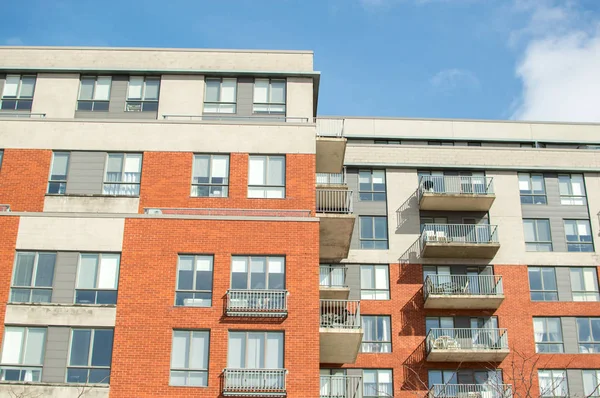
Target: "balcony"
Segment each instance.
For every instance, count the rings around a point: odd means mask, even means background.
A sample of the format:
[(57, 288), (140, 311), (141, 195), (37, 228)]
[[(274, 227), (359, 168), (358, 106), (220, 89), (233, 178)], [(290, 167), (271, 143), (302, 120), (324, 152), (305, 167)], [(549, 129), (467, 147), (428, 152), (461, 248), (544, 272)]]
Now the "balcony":
[(497, 309), (504, 299), (502, 277), (495, 275), (428, 275), (423, 286), (425, 302), (425, 308), (446, 309)]
[(418, 191), (420, 207), (421, 210), (464, 211), (488, 211), (495, 199), (492, 178), (481, 177), (477, 176), (473, 177), (463, 176), (421, 176), (419, 180), (419, 187)]
[(500, 246), (496, 225), (474, 224), (423, 224), (421, 228), (421, 257), (434, 258), (475, 258), (490, 259), (494, 257)]
[(324, 376), (320, 376), (320, 398), (358, 398), (362, 397), (362, 376), (357, 376), (340, 375), (338, 376), (331, 375)]
[(257, 317), (287, 317), (287, 300), (288, 292), (285, 290), (227, 290), (226, 315), (234, 317), (248, 316)]
[(316, 210), (317, 214), (320, 219), (320, 259), (337, 261), (347, 257), (355, 221), (355, 217), (353, 213), (352, 191), (345, 189), (321, 188), (316, 188)]
[(344, 300), (348, 299), (350, 289), (349, 288), (346, 283), (346, 279), (347, 267), (343, 266), (336, 266), (320, 265), (320, 299), (333, 299)]
[(347, 189), (346, 180), (346, 168), (344, 167), (342, 173), (316, 173), (316, 183), (317, 187), (334, 187), (338, 189)]
[(319, 301), (321, 306), (320, 329), (320, 363), (354, 363), (360, 348), (363, 333), (361, 325), (360, 312), (360, 300), (322, 300)]
[(484, 384), (434, 384), (428, 394), (429, 398), (512, 398), (512, 385), (495, 383)]
[(286, 375), (287, 371), (284, 369), (233, 369), (229, 368), (224, 370), (223, 375), (223, 396), (252, 397), (282, 397), (286, 396)]
[(320, 173), (338, 173), (342, 170), (346, 146), (346, 140), (343, 136), (344, 123), (344, 119), (323, 119), (317, 118), (316, 123), (317, 138), (316, 141), (316, 170)]
[(436, 362), (500, 362), (508, 355), (509, 351), (507, 329), (477, 328), (433, 328), (429, 332), (426, 338), (427, 361)]

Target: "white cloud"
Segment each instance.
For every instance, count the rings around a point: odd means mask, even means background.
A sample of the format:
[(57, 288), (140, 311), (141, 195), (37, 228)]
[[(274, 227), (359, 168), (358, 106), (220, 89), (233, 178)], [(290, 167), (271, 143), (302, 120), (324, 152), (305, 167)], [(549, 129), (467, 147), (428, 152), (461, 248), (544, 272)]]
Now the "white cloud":
[(448, 69), (442, 70), (434, 75), (429, 81), (431, 86), (437, 90), (448, 93), (457, 89), (477, 89), (481, 86), (479, 80), (473, 72), (467, 70), (454, 68), (452, 69)]

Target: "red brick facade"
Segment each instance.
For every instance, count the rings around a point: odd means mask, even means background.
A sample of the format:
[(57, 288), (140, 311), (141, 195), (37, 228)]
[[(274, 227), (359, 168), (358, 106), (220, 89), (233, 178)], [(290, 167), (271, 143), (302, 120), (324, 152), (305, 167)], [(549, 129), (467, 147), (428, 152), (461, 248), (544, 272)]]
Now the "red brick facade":
[(45, 194), (50, 171), (50, 166), (53, 152), (49, 150), (5, 149), (0, 172), (0, 204), (6, 204), (10, 205), (12, 211), (18, 211), (39, 212), (43, 211)]

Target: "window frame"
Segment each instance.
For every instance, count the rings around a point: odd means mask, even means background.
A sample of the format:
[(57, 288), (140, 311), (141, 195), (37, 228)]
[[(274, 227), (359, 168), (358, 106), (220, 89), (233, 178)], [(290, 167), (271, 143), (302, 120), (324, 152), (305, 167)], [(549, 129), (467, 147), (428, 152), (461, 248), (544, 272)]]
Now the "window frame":
[[(554, 246), (553, 247), (550, 219), (546, 218), (524, 218), (523, 221), (525, 244), (526, 252), (553, 252)], [(544, 241), (538, 240), (540, 235), (540, 230), (538, 226), (542, 220), (544, 222), (548, 225), (548, 231), (549, 241)], [(525, 227), (527, 222), (533, 222), (533, 229), (536, 241), (528, 241)], [(550, 250), (539, 250), (540, 247), (545, 247)], [(535, 246), (535, 251), (530, 249)]]
[[(560, 173), (557, 177), (559, 188), (560, 204), (564, 205), (587, 206), (587, 190), (585, 184), (585, 179), (583, 174), (575, 173)], [(573, 176), (581, 177), (581, 186), (583, 190), (582, 195), (573, 195)], [(563, 178), (567, 177), (569, 179), (568, 184), (568, 193), (564, 194), (561, 190), (561, 177)], [(577, 203), (578, 199), (582, 202)]]
[[(52, 299), (54, 278), (54, 274), (56, 270), (56, 262), (57, 252), (47, 251), (16, 251), (11, 279), (9, 303), (51, 303)], [(15, 285), (15, 278), (19, 256), (24, 254), (34, 254), (34, 263), (31, 275), (31, 281), (32, 285), (28, 286)], [(34, 286), (37, 275), (40, 254), (50, 254), (54, 255), (54, 260), (52, 274), (52, 282), (51, 286)], [(29, 290), (29, 301), (13, 301), (13, 294), (15, 289), (20, 290)], [(32, 301), (33, 295), (36, 290), (41, 291), (49, 291), (50, 294), (49, 301)]]
[[(582, 369), (582, 373), (584, 396), (589, 398), (593, 398), (600, 397), (600, 369)], [(593, 376), (593, 384), (594, 388), (592, 391), (586, 390), (586, 374)]]
[[(203, 113), (212, 114), (229, 114), (233, 115), (237, 114), (237, 105), (238, 83), (238, 78), (220, 77), (206, 77), (205, 80), (205, 85), (203, 107)], [(234, 102), (228, 102), (222, 101), (223, 89), (223, 80), (231, 80), (235, 81), (234, 96)], [(216, 101), (207, 101), (207, 97), (208, 81), (219, 81), (218, 100)], [(233, 112), (225, 112), (221, 110), (221, 105), (226, 105), (233, 106)], [(216, 106), (217, 112), (206, 111), (206, 104)]]
[[(361, 250), (389, 250), (388, 220), (387, 216), (381, 216), (359, 215), (359, 242)], [(385, 219), (385, 238), (376, 238), (376, 226), (375, 219)], [(367, 219), (371, 219), (371, 230), (374, 238), (364, 238), (362, 235), (362, 228), (363, 222)], [(385, 242), (385, 247), (376, 247), (378, 242)], [(367, 242), (372, 242), (372, 247), (365, 247)]]
[[(229, 193), (230, 167), (230, 155), (216, 154), (199, 154), (193, 154), (191, 191), (190, 196), (196, 198), (227, 198)], [(224, 183), (219, 184), (211, 182), (213, 178), (220, 178), (212, 176), (214, 157), (219, 157), (226, 158), (226, 176), (224, 179)], [(195, 182), (195, 178), (201, 178), (196, 175), (196, 159), (202, 157), (208, 157), (208, 173), (209, 183), (199, 183)], [(216, 187), (221, 187), (222, 194), (219, 196), (211, 194), (212, 188)], [(199, 187), (208, 187), (208, 191), (209, 195), (199, 195)], [(196, 187), (196, 194), (193, 193)]]
[[(363, 385), (362, 398), (380, 398), (389, 396), (390, 393), (393, 393), (394, 389), (393, 376), (393, 369), (363, 369), (362, 372)], [(375, 394), (372, 394), (366, 391), (367, 385), (372, 383), (365, 383), (365, 373), (373, 372), (375, 374), (376, 386), (377, 390), (373, 392)], [(381, 384), (385, 384), (379, 380), (382, 372), (386, 372), (389, 374), (390, 382), (388, 383), (384, 383), (390, 385), (389, 391), (380, 387)]]
[[(210, 347), (211, 341), (210, 330), (202, 330), (173, 329), (172, 331), (170, 363), (169, 386), (186, 387), (208, 387), (210, 360)], [(193, 340), (194, 334), (203, 334), (208, 342), (207, 346), (205, 361), (206, 365), (206, 369), (194, 368), (190, 368), (189, 364), (191, 360), (193, 349)], [(189, 342), (190, 342), (187, 353), (183, 354), (186, 359), (187, 357), (188, 367), (182, 368), (173, 367), (174, 347), (174, 343), (175, 333), (189, 333)], [(189, 378), (191, 373), (200, 373), (205, 374), (206, 385), (189, 384)], [(186, 374), (186, 384), (174, 384), (172, 380), (172, 375), (174, 372)]]
[[(592, 236), (591, 224), (589, 219), (563, 219), (563, 225), (565, 233), (565, 243), (567, 247), (567, 252), (594, 252), (593, 234)], [(587, 230), (589, 231), (589, 235), (580, 235), (579, 230), (580, 223), (586, 223)], [(575, 235), (567, 235), (567, 225), (573, 223), (574, 223), (573, 228)], [(569, 236), (576, 236), (578, 240), (574, 241), (568, 239)], [(589, 236), (589, 241), (583, 240), (581, 238), (585, 236)], [(571, 250), (577, 248), (580, 250)]]
[[(66, 195), (66, 186), (68, 179), (68, 175), (70, 163), (70, 159), (71, 151), (53, 151), (53, 154), (50, 167), (50, 171), (48, 179), (48, 184), (47, 186), (46, 195), (55, 195), (59, 196)], [(64, 179), (53, 179), (53, 168), (55, 164), (55, 158), (57, 154), (60, 155), (67, 155), (66, 171), (67, 173)], [(58, 193), (51, 192), (51, 188), (52, 184), (58, 184)], [(62, 176), (61, 174), (57, 176)]]
[[(566, 369), (538, 369), (538, 381), (541, 379), (540, 374), (542, 372), (550, 372), (550, 376), (552, 380), (552, 394), (548, 394), (541, 391), (542, 387), (542, 383), (539, 383), (539, 396), (542, 398), (552, 397), (555, 398), (559, 397), (568, 398), (569, 396), (568, 375)], [(566, 395), (555, 395), (556, 390), (561, 389), (562, 382), (555, 386), (554, 385), (555, 381), (554, 372), (561, 372), (564, 376), (562, 377), (565, 383), (566, 389)]]
[[(390, 300), (391, 295), (390, 290), (389, 265), (385, 264), (361, 264), (359, 267), (360, 291), (360, 300)], [(376, 276), (377, 274), (376, 269), (385, 269), (386, 276), (386, 280), (387, 287), (384, 289), (377, 288), (377, 280)], [(363, 288), (363, 277), (362, 279), (363, 268), (367, 269), (371, 274), (371, 280), (374, 286), (368, 289)], [(377, 298), (379, 293), (383, 292), (386, 298)], [(367, 298), (366, 294), (373, 294), (373, 298)], [(364, 291), (365, 295), (362, 295)]]
[[(210, 254), (186, 254), (180, 253), (178, 255), (176, 271), (175, 297), (174, 306), (179, 307), (211, 308), (213, 300), (214, 280), (214, 255)], [(179, 289), (181, 257), (190, 257), (193, 259), (192, 278), (192, 288), (196, 287), (198, 268), (197, 270), (198, 260), (201, 259), (210, 259), (210, 263), (211, 281), (210, 280), (211, 290), (195, 290)], [(185, 305), (185, 300), (190, 298), (181, 298), (181, 304), (178, 304), (178, 294), (192, 294), (191, 300), (207, 300), (201, 297), (196, 297), (196, 295), (210, 295), (210, 299), (208, 299), (208, 305)]]
[[(365, 340), (366, 333), (364, 333), (361, 342), (360, 353), (392, 353), (391, 324), (391, 316), (389, 315), (377, 314), (379, 315), (361, 315), (361, 322), (363, 329), (363, 333), (366, 329), (365, 318), (373, 318), (374, 331), (373, 335), (376, 339), (379, 334), (379, 318), (383, 318), (382, 326), (387, 325), (387, 330), (382, 331), (381, 334), (385, 336), (387, 334), (388, 340)], [(369, 346), (371, 348), (364, 349)], [(387, 320), (387, 323), (384, 321)]]
[[(102, 194), (103, 196), (122, 197), (140, 197), (143, 162), (144, 157), (142, 152), (110, 152), (106, 155), (103, 175)], [(126, 168), (126, 164), (128, 156), (134, 157), (139, 155), (140, 163), (139, 171), (132, 174), (139, 174), (139, 181), (135, 182), (129, 182), (125, 181)], [(111, 156), (118, 156), (122, 156), (122, 161), (120, 175), (120, 180), (116, 181), (109, 181), (108, 176), (108, 170), (109, 160)], [(123, 193), (123, 187), (127, 188), (127, 186), (134, 190), (132, 194)], [(109, 193), (112, 189), (108, 188), (111, 186), (117, 189), (118, 193)]]
[[(96, 76), (81, 76), (80, 81), (79, 90), (77, 98), (76, 110), (83, 112), (109, 112), (110, 101), (112, 89), (112, 83), (113, 81), (112, 76), (103, 76), (100, 75)], [(108, 87), (108, 99), (96, 99), (97, 87), (99, 78), (106, 78), (110, 79)], [(83, 84), (83, 80), (90, 80), (93, 79), (94, 81), (92, 93), (92, 99), (81, 99), (81, 95)], [(80, 103), (91, 103), (91, 109), (80, 109)], [(106, 105), (106, 109), (93, 109), (96, 107), (96, 103)]]
[[(562, 324), (562, 319), (559, 317), (542, 317), (535, 316), (533, 319), (534, 343), (535, 343), (535, 352), (539, 354), (551, 354), (564, 353), (564, 336)], [(549, 330), (548, 324), (548, 320), (558, 320), (558, 330), (560, 333), (560, 340), (551, 340), (550, 337), (551, 334)], [(543, 323), (543, 331), (540, 332), (536, 331), (536, 320), (541, 320)], [(549, 348), (552, 346), (558, 347), (559, 351), (554, 351), (540, 350), (540, 347), (545, 347)], [(538, 341), (538, 334), (542, 335), (542, 340)], [(545, 337), (549, 340), (544, 340)]]
[[(546, 187), (544, 173), (518, 173), (518, 178), (520, 198), (521, 204), (544, 205), (548, 204)], [(543, 193), (537, 193), (534, 189), (534, 177), (540, 177), (543, 191)], [(521, 178), (526, 177), (530, 193), (523, 193), (520, 186), (522, 181)], [(523, 198), (530, 198), (531, 202), (524, 201)], [(540, 199), (543, 198), (540, 202), (536, 202), (536, 199)]]
[[(286, 257), (282, 255), (269, 255), (265, 256), (257, 255), (251, 255), (247, 256), (243, 255), (231, 255), (230, 287), (233, 283), (233, 263), (234, 259), (245, 259), (247, 267), (246, 274), (246, 289), (231, 289), (236, 290), (249, 290), (258, 291), (267, 290), (286, 291), (287, 287), (286, 280), (287, 275), (286, 272)], [(265, 258), (265, 288), (251, 288), (251, 282), (252, 273), (251, 270), (251, 263), (253, 258)], [(283, 268), (283, 288), (273, 289), (268, 288), (269, 284), (269, 276), (272, 274), (279, 274), (274, 272), (270, 272), (270, 263), (271, 259), (281, 259)]]
[[(358, 169), (358, 176), (359, 198), (360, 201), (366, 201), (385, 202), (387, 194), (386, 169)], [(383, 191), (375, 190), (374, 186), (376, 185), (373, 181), (374, 176), (374, 172), (381, 172), (383, 176)], [(370, 189), (365, 191), (361, 190), (361, 178), (363, 173), (368, 173), (368, 177)], [(378, 198), (382, 193), (384, 198), (380, 199), (376, 199), (376, 194)]]
[[(3, 91), (0, 97), (0, 110), (5, 111), (27, 111), (31, 112), (33, 99), (35, 94), (35, 90), (37, 83), (37, 74), (7, 74), (4, 79), (5, 83), (3, 87)], [(19, 82), (17, 88), (17, 92), (16, 96), (5, 96), (4, 92), (5, 92), (7, 86), (6, 82), (9, 77), (14, 77), (19, 76)], [(33, 85), (32, 92), (31, 96), (21, 96), (23, 81), (24, 78), (33, 78)], [(5, 101), (14, 101), (14, 106), (11, 108), (4, 108)], [(26, 104), (25, 108), (19, 108), (19, 102)]]
[[(265, 155), (257, 154), (257, 155), (248, 155), (248, 190), (247, 194), (249, 199), (286, 199), (287, 171), (287, 157), (284, 155)], [(250, 163), (253, 158), (264, 158), (265, 160), (263, 172), (263, 176), (266, 183), (262, 185), (250, 184)], [(283, 185), (277, 185), (269, 184), (269, 175), (271, 160), (275, 158), (283, 159), (283, 168), (282, 173)], [(270, 189), (276, 189), (278, 190), (273, 192), (281, 192), (282, 197), (270, 197), (268, 196)], [(257, 193), (261, 188), (263, 196), (251, 196), (251, 190), (254, 189)]]
[[(591, 353), (596, 354), (600, 353), (600, 336), (598, 336), (598, 339), (594, 339), (594, 329), (592, 322), (598, 323), (597, 329), (600, 329), (600, 317), (576, 317), (577, 333), (577, 337), (579, 353)], [(585, 323), (588, 328), (590, 340), (580, 340), (581, 334), (580, 322)], [(592, 346), (590, 347), (584, 347), (586, 346)]]
[[(158, 112), (158, 105), (160, 97), (161, 76), (148, 76), (130, 75), (128, 81), (125, 99), (125, 112)], [(142, 77), (143, 81), (140, 98), (130, 98), (129, 93), (130, 85), (132, 77)], [(158, 81), (157, 94), (157, 99), (146, 99), (147, 81)], [(139, 109), (134, 109), (134, 107), (139, 107)], [(151, 109), (145, 109), (146, 107)]]
[[(556, 277), (556, 267), (528, 266), (528, 278), (530, 294), (530, 301), (543, 302), (559, 301), (558, 294), (558, 283)], [(532, 289), (531, 286), (531, 270), (539, 269), (540, 276), (540, 280), (542, 285), (542, 290)], [(548, 270), (548, 269), (552, 270), (553, 277), (555, 289), (545, 289), (545, 283), (543, 275), (545, 269)], [(535, 293), (544, 295), (542, 300), (534, 299), (533, 294)], [(554, 299), (546, 299), (547, 295), (553, 295)]]
[[(572, 300), (576, 302), (595, 302), (600, 301), (600, 294), (598, 284), (597, 268), (593, 267), (569, 267), (570, 283), (571, 288)], [(591, 282), (593, 282), (594, 286), (594, 290), (578, 290), (574, 289), (573, 283), (574, 281), (573, 276), (574, 272), (579, 274), (580, 278), (581, 286), (585, 288), (586, 286), (586, 271), (592, 271), (593, 274)], [(585, 298), (585, 300), (576, 299), (575, 294), (582, 294), (581, 298)], [(587, 300), (593, 293), (593, 300)]]
[[(244, 365), (238, 369), (255, 369), (259, 370), (270, 369), (285, 369), (285, 331), (269, 330), (270, 331), (261, 330), (229, 330), (227, 338), (227, 368), (229, 368), (229, 355), (231, 347), (230, 339), (232, 334), (244, 334), (244, 352), (237, 353), (244, 356), (241, 358)], [(263, 357), (265, 364), (262, 368), (248, 368), (248, 340), (250, 334), (263, 334), (265, 343), (262, 352)], [(279, 368), (266, 368), (266, 362), (268, 355), (268, 349), (267, 338), (269, 334), (277, 335), (281, 335), (282, 345), (281, 356), (280, 361), (283, 367)]]
[[(105, 384), (110, 385), (110, 380), (112, 368), (112, 359), (114, 347), (114, 328), (88, 327), (71, 327), (70, 329), (65, 378), (65, 383), (70, 384)], [(97, 331), (112, 331), (112, 338), (110, 356), (110, 366), (104, 366), (92, 365), (95, 339)], [(71, 365), (71, 361), (73, 345), (73, 337), (75, 331), (90, 331), (89, 343), (87, 358), (87, 366), (75, 365)], [(78, 382), (69, 381), (69, 369), (86, 369), (86, 379), (84, 382), (76, 381)], [(90, 372), (95, 369), (108, 369), (108, 376), (103, 379), (99, 382), (90, 382)]]
[[(22, 339), (19, 351), (19, 358), (18, 363), (4, 363), (3, 360), (0, 364), (0, 378), (2, 381), (23, 382), (41, 382), (42, 380), (43, 368), (45, 360), (45, 352), (47, 344), (48, 332), (47, 327), (31, 326), (19, 326), (7, 325), (4, 329), (3, 336), (2, 355), (4, 355), (4, 345), (9, 340), (6, 340), (6, 331), (13, 329), (17, 329), (22, 330)], [(39, 364), (31, 364), (25, 363), (25, 356), (29, 343), (28, 338), (31, 330), (43, 330), (44, 336), (40, 354), (41, 359)], [(19, 380), (6, 380), (6, 370), (19, 371)], [(25, 380), (28, 371), (37, 371), (39, 376), (39, 380)]]
[[(255, 115), (286, 115), (287, 109), (287, 78), (255, 78), (253, 85), (253, 106), (252, 113)], [(267, 92), (267, 98), (269, 102), (264, 103), (262, 102), (255, 102), (256, 84), (258, 80), (268, 81)], [(272, 102), (272, 86), (273, 82), (284, 82), (283, 91), (283, 102)], [(268, 107), (266, 111), (256, 111), (256, 105)], [(283, 106), (283, 111), (279, 110), (270, 110), (271, 106), (276, 106), (280, 107)]]
[[(116, 306), (118, 298), (118, 287), (120, 274), (121, 258), (121, 254), (112, 252), (80, 252), (78, 258), (75, 283), (74, 300), (74, 305), (105, 305)], [(117, 256), (117, 262), (116, 275), (114, 275), (116, 286), (114, 289), (98, 288), (98, 283), (99, 285), (102, 260), (103, 256)], [(95, 288), (78, 288), (81, 272), (82, 256), (97, 256), (97, 266), (95, 278)], [(114, 292), (114, 303), (98, 303), (98, 292)], [(94, 292), (94, 303), (88, 303), (78, 302), (78, 292)]]

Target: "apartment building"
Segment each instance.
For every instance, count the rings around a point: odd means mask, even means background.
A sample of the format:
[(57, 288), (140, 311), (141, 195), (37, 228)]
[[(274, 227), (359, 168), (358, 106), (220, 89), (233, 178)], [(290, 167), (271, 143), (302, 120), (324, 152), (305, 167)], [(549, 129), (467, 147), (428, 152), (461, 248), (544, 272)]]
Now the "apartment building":
[(600, 310), (598, 286), (598, 248), (600, 200), (600, 127), (596, 125), (475, 121), (316, 117), (320, 75), (313, 69), (313, 52), (164, 49), (0, 47), (0, 268), (0, 396), (35, 397), (293, 397), (354, 398), (427, 396), (431, 398), (503, 398), (511, 396), (597, 396), (600, 379)]

